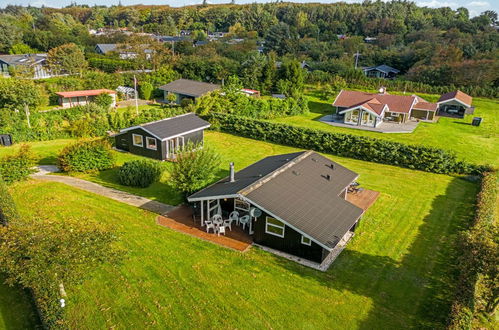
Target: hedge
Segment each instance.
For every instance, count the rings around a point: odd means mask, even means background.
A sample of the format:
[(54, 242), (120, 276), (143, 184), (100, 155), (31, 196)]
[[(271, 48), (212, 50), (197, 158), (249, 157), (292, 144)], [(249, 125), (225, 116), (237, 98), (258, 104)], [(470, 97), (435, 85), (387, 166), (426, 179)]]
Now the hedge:
[(368, 161), (420, 170), (429, 172), (447, 174), (451, 173), (466, 174), (479, 174), (488, 168), (485, 166), (480, 166), (457, 160), (455, 154), (436, 148), (417, 145), (411, 145), (374, 138), (340, 133), (332, 133), (324, 131), (285, 124), (275, 123), (227, 114), (214, 113), (203, 117), (211, 122), (213, 128), (247, 137), (305, 149), (312, 149), (316, 151)]
[(449, 321), (449, 329), (471, 329), (474, 316), (478, 310), (487, 314), (491, 312), (487, 310), (488, 304), (494, 303), (494, 292), (498, 275), (497, 266), (499, 262), (498, 233), (498, 229), (495, 223), (495, 212), (497, 212), (498, 183), (498, 172), (488, 172), (483, 175), (480, 191), (477, 196), (476, 213), (471, 227), (460, 236), (458, 251), (460, 256), (457, 263), (459, 272), (454, 300)]

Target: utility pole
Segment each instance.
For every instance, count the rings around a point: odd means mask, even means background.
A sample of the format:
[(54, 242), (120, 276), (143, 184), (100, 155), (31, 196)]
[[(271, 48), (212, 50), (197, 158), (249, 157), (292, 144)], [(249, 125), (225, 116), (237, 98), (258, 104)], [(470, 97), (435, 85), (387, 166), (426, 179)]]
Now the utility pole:
[(137, 83), (137, 80), (135, 74), (134, 76), (134, 84), (135, 98), (136, 114), (138, 116), (139, 116), (138, 101)]
[(358, 65), (358, 60), (360, 53), (357, 51), (354, 56), (355, 56), (355, 69), (357, 69)]
[(30, 119), (30, 112), (27, 104), (25, 102), (24, 107), (24, 108), (26, 115), (27, 119), (28, 127), (31, 128)]

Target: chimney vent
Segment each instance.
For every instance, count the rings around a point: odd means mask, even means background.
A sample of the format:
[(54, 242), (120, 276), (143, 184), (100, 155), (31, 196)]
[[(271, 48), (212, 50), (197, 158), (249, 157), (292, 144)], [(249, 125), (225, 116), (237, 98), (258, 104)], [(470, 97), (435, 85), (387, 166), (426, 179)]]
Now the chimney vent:
[(234, 164), (232, 161), (230, 164), (230, 182), (235, 182), (235, 177)]
[(331, 177), (328, 173), (326, 176), (326, 179), (329, 181), (331, 181)]

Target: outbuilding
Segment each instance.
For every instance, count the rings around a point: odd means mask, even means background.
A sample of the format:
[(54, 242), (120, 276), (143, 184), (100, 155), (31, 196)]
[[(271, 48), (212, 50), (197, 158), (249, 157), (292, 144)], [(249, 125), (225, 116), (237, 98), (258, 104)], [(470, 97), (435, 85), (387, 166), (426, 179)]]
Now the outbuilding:
[(167, 101), (168, 99), (168, 94), (174, 94), (176, 97), (175, 103), (180, 105), (183, 99), (189, 99), (194, 100), (204, 95), (217, 90), (222, 89), (220, 85), (208, 83), (185, 79), (179, 79), (164, 85), (158, 88), (164, 91), (164, 100)]
[(189, 113), (177, 116), (123, 129), (115, 136), (116, 148), (122, 150), (135, 154), (159, 160), (174, 160), (179, 151), (190, 142), (197, 145), (203, 144), (204, 138), (204, 130), (210, 127), (210, 124), (193, 113)]
[(111, 105), (112, 107), (116, 106), (116, 91), (107, 89), (96, 89), (94, 90), (85, 90), (62, 92), (57, 92), (59, 105), (65, 108), (69, 108), (80, 105), (85, 105), (90, 103), (94, 101), (95, 97), (102, 94), (107, 94), (112, 97), (112, 101)]
[(472, 97), (458, 90), (456, 91), (450, 92), (442, 95), (438, 101), (438, 112), (440, 116), (448, 116), (460, 118), (464, 118), (465, 115), (469, 114), (473, 114), (475, 109), (472, 105)]

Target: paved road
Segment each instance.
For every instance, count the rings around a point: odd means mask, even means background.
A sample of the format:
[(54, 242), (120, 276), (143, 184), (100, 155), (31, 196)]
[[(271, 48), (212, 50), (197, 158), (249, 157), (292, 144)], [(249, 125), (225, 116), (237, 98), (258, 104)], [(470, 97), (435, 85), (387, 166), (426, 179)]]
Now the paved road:
[(161, 215), (165, 215), (176, 207), (169, 205), (125, 192), (100, 185), (99, 184), (76, 178), (68, 176), (55, 175), (51, 173), (59, 172), (59, 169), (54, 165), (38, 166), (38, 172), (32, 175), (33, 178), (43, 180), (63, 183), (73, 187), (113, 199), (120, 202), (147, 210)]

